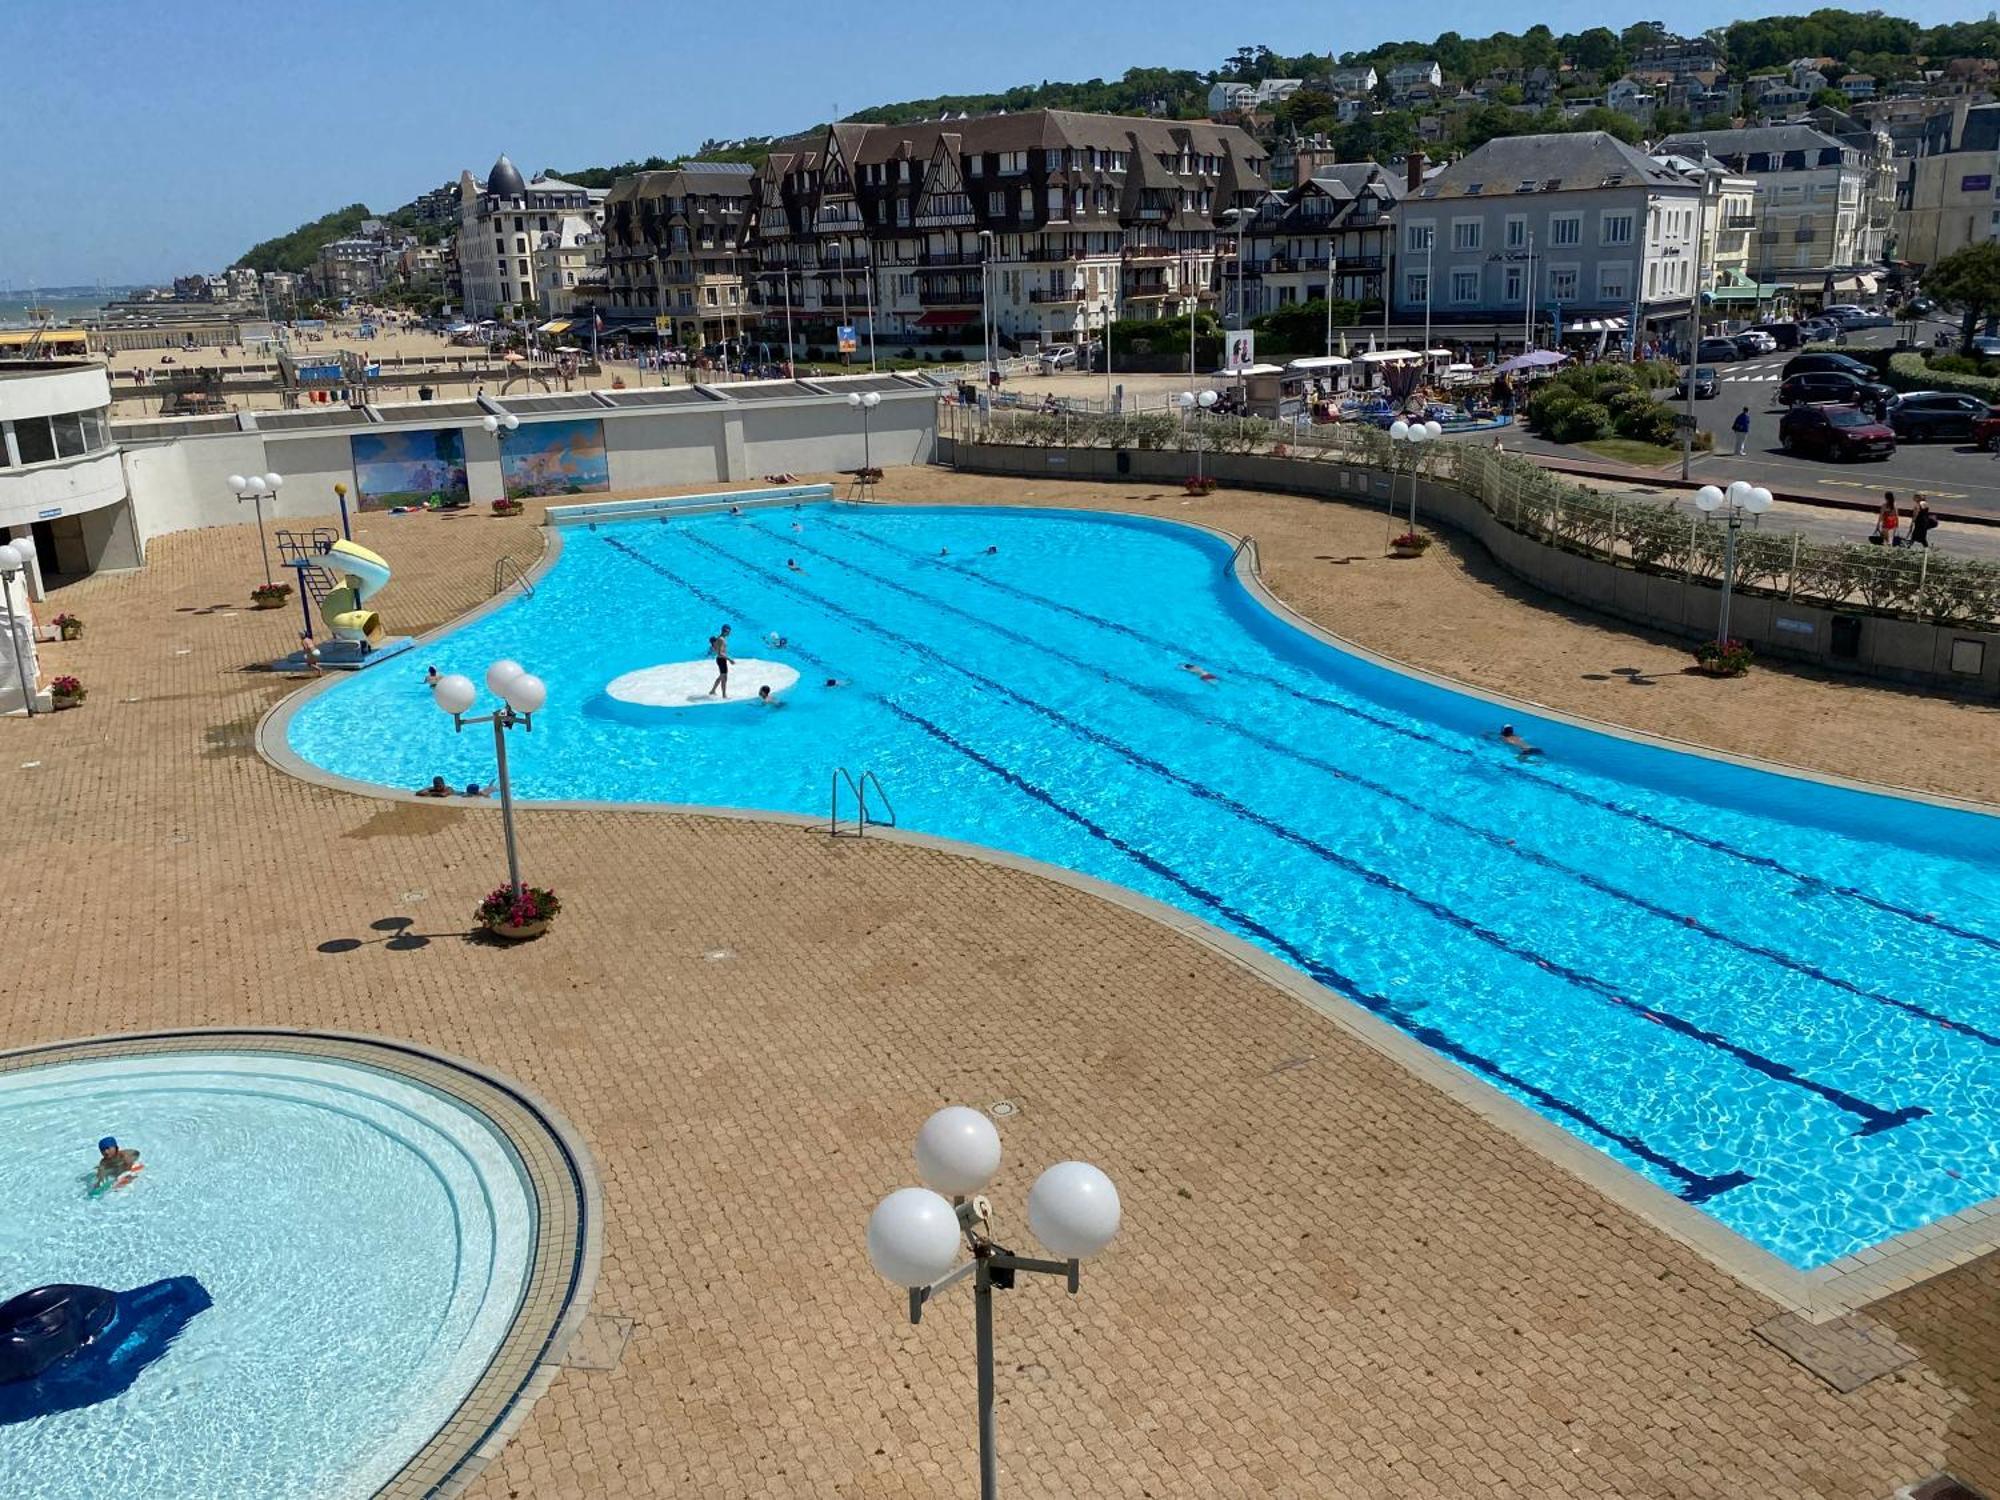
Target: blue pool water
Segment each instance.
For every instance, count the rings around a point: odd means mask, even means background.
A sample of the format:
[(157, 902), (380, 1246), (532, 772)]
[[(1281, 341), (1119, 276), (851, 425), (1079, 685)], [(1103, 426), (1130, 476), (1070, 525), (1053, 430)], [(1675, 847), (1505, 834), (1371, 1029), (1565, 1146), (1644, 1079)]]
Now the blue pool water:
[[(1009, 850), (1123, 884), (1241, 934), (1799, 1268), (1817, 1266), (2000, 1193), (2000, 877), (1991, 818), (1796, 780), (1512, 713), (1546, 759), (1523, 763), (1492, 739), (1505, 710), (1348, 656), (1278, 622), (1225, 573), (1226, 545), (1207, 534), (1148, 520), (1039, 510), (827, 506), (643, 520), (567, 532), (563, 556), (534, 593), (309, 700), (289, 725), (291, 748), (318, 767), (366, 782), (413, 788), (441, 771), (457, 785), (491, 778), (491, 740), (452, 732), (420, 681), (426, 664), (480, 678), (489, 660), (514, 655), (551, 684), (548, 708), (509, 744), (521, 797), (688, 803), (825, 815), (832, 768), (875, 771), (905, 826)], [(783, 710), (635, 708), (603, 693), (621, 673), (695, 656), (722, 621), (733, 622), (737, 651), (794, 665), (802, 675)]]
[[(123, 1291), (170, 1277), (194, 1276), (213, 1300), (126, 1392), (95, 1405), (0, 1425), (0, 1494), (11, 1500), (166, 1500), (243, 1495), (342, 1500), (373, 1495), (451, 1416), (507, 1332), (525, 1286), (534, 1226), (532, 1203), (510, 1149), (483, 1119), (418, 1086), (352, 1065), (265, 1054), (177, 1054), (153, 1058), (61, 1064), (0, 1075), (0, 1297), (52, 1282), (78, 1282)], [(83, 1187), (105, 1133), (141, 1150), (146, 1169), (127, 1187), (92, 1199)]]

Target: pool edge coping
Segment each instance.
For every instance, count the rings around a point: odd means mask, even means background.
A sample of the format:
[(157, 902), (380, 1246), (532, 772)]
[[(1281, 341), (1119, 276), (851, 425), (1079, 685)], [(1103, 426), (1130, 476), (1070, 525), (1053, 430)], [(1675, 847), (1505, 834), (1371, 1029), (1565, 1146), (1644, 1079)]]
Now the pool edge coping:
[[(379, 1068), (417, 1089), (448, 1093), (459, 1108), (474, 1112), (504, 1140), (535, 1202), (536, 1248), (528, 1263), (518, 1306), (471, 1386), (433, 1431), (374, 1492), (378, 1500), (449, 1500), (465, 1491), (509, 1442), (552, 1383), (594, 1300), (603, 1258), (603, 1188), (592, 1152), (573, 1122), (537, 1090), (506, 1074), (462, 1055), (412, 1040), (370, 1033), (252, 1025), (222, 1026), (91, 1034), (0, 1049), (0, 1064), (48, 1053), (47, 1064), (100, 1060), (107, 1049), (132, 1048), (125, 1056), (145, 1056), (145, 1043), (187, 1042), (195, 1045), (173, 1050), (195, 1052), (206, 1042), (260, 1040), (277, 1045), (243, 1049)], [(558, 1150), (574, 1184), (573, 1251), (547, 1250), (542, 1229), (550, 1216), (547, 1188), (513, 1130), (474, 1099), (441, 1088), (435, 1081), (389, 1064), (397, 1053), (462, 1076), (510, 1100), (538, 1124)], [(559, 1313), (542, 1334), (524, 1377), (514, 1378), (501, 1369), (506, 1362), (520, 1363), (514, 1345), (535, 1296), (543, 1265), (552, 1258), (558, 1269), (566, 1258), (570, 1267)], [(447, 1436), (454, 1425), (466, 1421), (483, 1424), (473, 1441), (455, 1444)], [(288, 1048), (286, 1044), (337, 1044), (353, 1055)], [(491, 1407), (498, 1397), (498, 1412), (488, 1417), (465, 1413)]]
[[(1266, 980), (1658, 1230), (1691, 1249), (1736, 1281), (1812, 1322), (1827, 1322), (2000, 1248), (2000, 1194), (1807, 1271), (1797, 1268), (1395, 1028), (1240, 937), (1178, 908), (1097, 877), (971, 841), (875, 824), (870, 837), (991, 863), (1055, 881), (1167, 926)], [(1279, 623), (1366, 663), (1441, 689), (1638, 744), (1876, 796), (1886, 796), (1999, 819), (2000, 806), (1863, 781), (1657, 735), (1495, 692), (1392, 659), (1319, 625), (1275, 595), (1263, 581), (1256, 538), (1190, 519), (1067, 504), (1014, 509), (1120, 516), (1201, 533), (1237, 549), (1227, 574)], [(415, 793), (329, 773), (292, 752), (287, 733), (292, 716), (340, 677), (310, 680), (266, 709), (253, 736), (259, 756), (275, 768), (308, 783), (378, 801), (427, 803)], [(679, 803), (540, 799), (522, 805), (519, 812), (634, 812), (824, 829), (828, 820), (809, 814)], [(471, 624), (521, 596), (508, 589), (415, 638), (419, 643)], [(525, 576), (536, 581), (561, 559), (564, 527), (544, 524), (544, 552)], [(828, 503), (884, 509), (970, 509), (950, 502), (846, 500), (836, 496)], [(727, 492), (714, 492), (672, 515), (698, 514), (742, 503)], [(789, 505), (790, 499), (750, 500), (750, 507)]]

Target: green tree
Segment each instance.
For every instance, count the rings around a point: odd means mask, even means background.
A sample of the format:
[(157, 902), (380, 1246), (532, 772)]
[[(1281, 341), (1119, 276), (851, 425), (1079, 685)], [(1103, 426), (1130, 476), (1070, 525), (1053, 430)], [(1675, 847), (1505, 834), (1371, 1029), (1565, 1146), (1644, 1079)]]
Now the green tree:
[(1594, 27), (1578, 35), (1564, 37), (1560, 44), (1580, 69), (1597, 72), (1610, 68), (1620, 56), (1619, 38), (1606, 27)]
[(1602, 107), (1585, 111), (1566, 127), (1573, 131), (1603, 131), (1628, 144), (1635, 144), (1641, 139), (1642, 131), (1638, 122), (1627, 115)]
[(365, 204), (355, 203), (300, 226), (289, 233), (252, 246), (235, 264), (261, 271), (303, 272), (314, 265), (323, 246), (357, 231), (363, 221), (371, 216)]
[(1830, 87), (1816, 91), (1810, 102), (1811, 107), (1823, 107), (1843, 111), (1849, 107), (1850, 101), (1842, 91)]
[(1962, 352), (1971, 353), (1973, 336), (1980, 321), (2000, 314), (2000, 241), (1989, 240), (1974, 244), (1941, 259), (1924, 277), (1924, 290), (1945, 304), (1959, 308), (1962, 316)]

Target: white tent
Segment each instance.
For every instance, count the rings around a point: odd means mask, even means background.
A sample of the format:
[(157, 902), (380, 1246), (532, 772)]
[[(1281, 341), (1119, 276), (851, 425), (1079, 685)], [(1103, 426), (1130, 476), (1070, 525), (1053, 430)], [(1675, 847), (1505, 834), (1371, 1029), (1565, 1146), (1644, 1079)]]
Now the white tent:
[(1351, 366), (1352, 360), (1339, 356), (1311, 356), (1292, 360), (1287, 368), (1295, 371), (1310, 372), (1321, 370), (1343, 369)]
[(1361, 361), (1371, 363), (1400, 362), (1422, 359), (1424, 355), (1412, 350), (1371, 350), (1360, 356)]
[(1269, 364), (1257, 363), (1238, 367), (1227, 367), (1217, 372), (1223, 376), (1233, 378), (1245, 376), (1283, 373), (1283, 367)]

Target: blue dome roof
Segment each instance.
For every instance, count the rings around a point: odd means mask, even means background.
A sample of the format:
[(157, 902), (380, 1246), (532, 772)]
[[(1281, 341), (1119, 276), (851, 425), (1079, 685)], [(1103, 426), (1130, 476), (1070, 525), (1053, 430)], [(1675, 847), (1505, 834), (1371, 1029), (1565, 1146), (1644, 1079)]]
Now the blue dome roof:
[(490, 170), (485, 189), (491, 195), (504, 198), (519, 198), (525, 196), (525, 183), (519, 171), (504, 152)]

